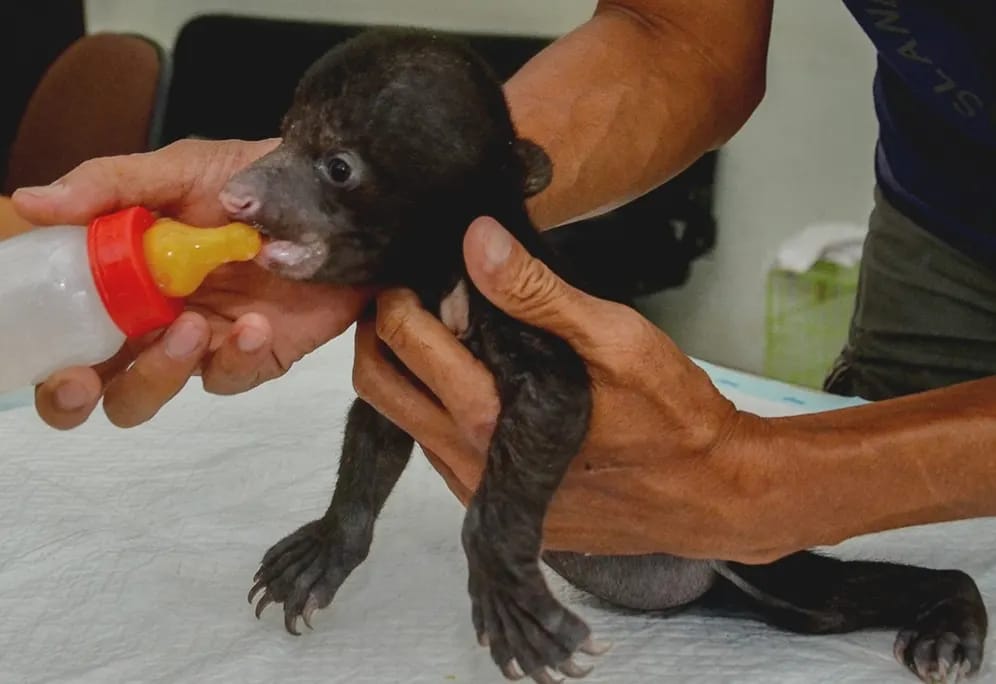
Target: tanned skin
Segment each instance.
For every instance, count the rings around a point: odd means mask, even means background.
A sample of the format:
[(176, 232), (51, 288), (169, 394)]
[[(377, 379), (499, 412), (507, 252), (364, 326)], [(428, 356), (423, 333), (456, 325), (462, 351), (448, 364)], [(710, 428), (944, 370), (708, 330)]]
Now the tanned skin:
[[(553, 169), (545, 151), (516, 132), (501, 85), (482, 61), (460, 43), (424, 31), (371, 31), (330, 51), (304, 75), (284, 123), (281, 145), (232, 178), (220, 198), (231, 218), (254, 223), (269, 238), (259, 262), (285, 278), (346, 285), (404, 287), (415, 291), (426, 310), (435, 311), (494, 376), (501, 409), (490, 445), (485, 473), (467, 509), (461, 536), (468, 563), (472, 623), (479, 639), (507, 679), (528, 676), (541, 684), (555, 681), (555, 672), (577, 679), (590, 671), (575, 660), (577, 653), (597, 655), (604, 651), (583, 620), (554, 599), (541, 574), (540, 559), (573, 584), (613, 604), (633, 609), (662, 610), (701, 602), (726, 610), (746, 610), (776, 626), (804, 633), (840, 632), (873, 627), (898, 627), (897, 657), (920, 677), (974, 673), (981, 662), (988, 615), (975, 584), (965, 573), (870, 562), (843, 562), (803, 552), (764, 567), (686, 559), (661, 554), (617, 557), (542, 551), (542, 528), (548, 505), (587, 434), (592, 401), (589, 375), (580, 357), (562, 339), (509, 317), (481, 296), (467, 275), (461, 253), (465, 229), (480, 215), (495, 217), (533, 254), (576, 282), (550, 249), (527, 212), (525, 202), (551, 184)], [(413, 439), (359, 398), (350, 408), (334, 494), (325, 515), (295, 531), (266, 551), (249, 597), (259, 615), (271, 602), (282, 603), (288, 632), (330, 603), (343, 582), (368, 554), (377, 517), (411, 456)]]

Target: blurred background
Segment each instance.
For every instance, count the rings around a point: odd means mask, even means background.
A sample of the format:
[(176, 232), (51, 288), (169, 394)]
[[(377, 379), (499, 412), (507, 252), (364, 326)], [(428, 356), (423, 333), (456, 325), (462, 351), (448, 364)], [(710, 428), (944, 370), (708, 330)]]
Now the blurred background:
[[(723, 365), (815, 386), (843, 341), (853, 295), (854, 266), (818, 264), (803, 274), (772, 270), (780, 245), (809, 225), (828, 223), (864, 225), (872, 202), (875, 123), (871, 97), (875, 52), (842, 4), (817, 0), (776, 1), (766, 98), (751, 120), (727, 146), (702, 160), (666, 187), (605, 217), (571, 227), (564, 247), (589, 266), (594, 288), (605, 297), (636, 298), (642, 311), (671, 335), (688, 354)], [(589, 18), (594, 0), (504, 0), (500, 3), (462, 0), (228, 0), (35, 0), (31, 3), (2, 3), (0, 24), (10, 35), (1, 42), (0, 173), (6, 195), (20, 185), (52, 181), (87, 156), (151, 149), (181, 137), (272, 137), (295, 82), (305, 67), (335, 42), (372, 23), (409, 24), (436, 28), (466, 37), (506, 77), (546, 43)]]

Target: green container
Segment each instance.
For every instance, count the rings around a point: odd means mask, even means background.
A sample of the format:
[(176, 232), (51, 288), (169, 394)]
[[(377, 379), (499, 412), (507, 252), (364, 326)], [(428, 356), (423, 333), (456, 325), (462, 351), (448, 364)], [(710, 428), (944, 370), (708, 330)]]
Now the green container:
[(857, 288), (859, 266), (846, 267), (830, 262), (818, 261), (805, 273), (797, 273), (776, 269), (769, 271), (766, 289), (766, 302), (764, 372), (766, 376), (805, 387), (819, 389), (847, 339)]

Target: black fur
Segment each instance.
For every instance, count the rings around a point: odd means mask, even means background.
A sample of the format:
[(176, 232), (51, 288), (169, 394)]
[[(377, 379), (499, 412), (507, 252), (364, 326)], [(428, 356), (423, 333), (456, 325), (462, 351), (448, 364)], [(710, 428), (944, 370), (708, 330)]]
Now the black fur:
[[(489, 450), (485, 475), (467, 510), (461, 536), (468, 563), (472, 623), (506, 677), (530, 676), (537, 682), (551, 682), (551, 670), (582, 677), (573, 654), (601, 652), (586, 623), (553, 598), (540, 572), (542, 523), (549, 503), (588, 429), (592, 399), (585, 365), (563, 340), (504, 315), (474, 289), (463, 267), (462, 236), (473, 219), (486, 214), (499, 220), (529, 251), (566, 275), (528, 218), (523, 200), (546, 187), (552, 174), (549, 158), (537, 144), (517, 138), (499, 82), (481, 60), (460, 44), (422, 31), (371, 31), (332, 50), (305, 74), (285, 120), (282, 146), (233, 178), (222, 198), (234, 218), (253, 222), (271, 238), (301, 247), (310, 255), (303, 265), (268, 264), (284, 276), (336, 283), (401, 285), (414, 289), (427, 309), (438, 312), (442, 299), (463, 279), (469, 291), (469, 326), (462, 339), (494, 374), (502, 408)], [(619, 606), (655, 610), (684, 606), (698, 599), (730, 609), (747, 608), (782, 628), (813, 633), (885, 626), (901, 628), (899, 656), (922, 676), (946, 658), (948, 666), (978, 668), (987, 625), (985, 608), (972, 580), (963, 574), (879, 563), (847, 563), (803, 553), (763, 567), (690, 561), (663, 555), (621, 558), (547, 552), (542, 558), (571, 583)], [(263, 592), (256, 615), (270, 602), (283, 603), (287, 630), (297, 634), (296, 621), (329, 604), (345, 578), (367, 555), (378, 514), (409, 459), (413, 440), (359, 399), (350, 411), (335, 491), (327, 514), (285, 538), (266, 553), (248, 600)]]

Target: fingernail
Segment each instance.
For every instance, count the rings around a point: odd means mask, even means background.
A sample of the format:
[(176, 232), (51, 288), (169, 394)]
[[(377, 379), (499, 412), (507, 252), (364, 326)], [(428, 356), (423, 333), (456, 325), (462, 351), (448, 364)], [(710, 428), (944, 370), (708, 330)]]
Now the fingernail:
[(189, 356), (199, 346), (201, 335), (196, 325), (189, 322), (182, 322), (168, 330), (165, 340), (165, 349), (167, 356), (175, 360), (180, 360)]
[(67, 186), (60, 180), (58, 180), (46, 186), (30, 186), (17, 189), (14, 193), (15, 196), (21, 194), (37, 198), (47, 198), (66, 192)]
[(75, 411), (81, 408), (87, 403), (88, 399), (87, 391), (83, 385), (79, 383), (71, 381), (67, 381), (59, 385), (55, 391), (55, 397), (57, 408), (63, 411)]
[(484, 230), (486, 231), (484, 248), (487, 270), (495, 270), (505, 263), (511, 252), (512, 244), (510, 235), (497, 222), (491, 221), (487, 221), (484, 225)]
[(263, 331), (251, 327), (247, 327), (240, 332), (237, 338), (237, 345), (240, 351), (247, 353), (252, 353), (261, 349), (267, 340), (266, 335)]

